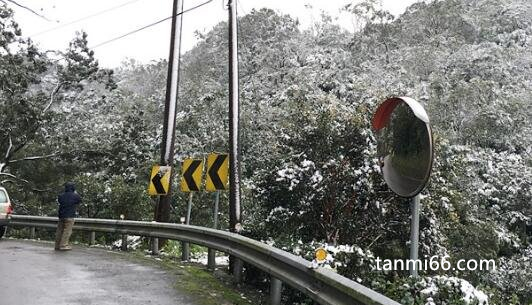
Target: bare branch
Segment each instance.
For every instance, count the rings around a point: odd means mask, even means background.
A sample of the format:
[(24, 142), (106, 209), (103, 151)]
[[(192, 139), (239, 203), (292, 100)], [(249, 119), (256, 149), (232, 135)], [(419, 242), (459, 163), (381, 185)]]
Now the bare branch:
[(58, 82), (56, 85), (56, 86), (52, 92), (51, 92), (50, 96), (50, 100), (49, 102), (43, 110), (43, 113), (47, 112), (53, 103), (54, 102), (54, 98), (55, 94), (57, 94), (61, 87), (64, 83), (62, 82)]
[(102, 156), (114, 157), (114, 155), (109, 153), (93, 150), (72, 150), (74, 151), (61, 152), (57, 152), (45, 155), (37, 156), (33, 156), (12, 160), (7, 161), (8, 164), (15, 163), (25, 161), (32, 161), (39, 160), (56, 157), (61, 156), (70, 156), (78, 154), (97, 154), (101, 156)]
[(19, 159), (13, 160), (11, 160), (7, 163), (14, 163), (24, 161), (29, 161), (36, 160), (45, 159), (53, 157), (58, 156), (58, 153), (54, 153), (52, 154), (44, 155), (40, 156), (36, 156), (26, 157)]
[[(52, 188), (44, 189), (40, 189), (33, 187), (30, 189), (34, 192), (42, 193), (51, 192), (55, 189)], [(11, 179), (0, 180), (0, 185), (5, 185), (3, 184), (10, 183), (19, 186), (15, 180)], [(29, 184), (29, 181), (25, 180), (17, 179), (27, 184)]]
[[(7, 0), (7, 2), (9, 2), (30, 12), (37, 16), (46, 20), (47, 21), (51, 22), (53, 21), (44, 16), (38, 13), (32, 9), (13, 0)], [(3, 3), (6, 3), (6, 1), (2, 0)]]
[(379, 239), (384, 235), (382, 233), (378, 235), (367, 247), (367, 249), (371, 249), (372, 245)]
[(52, 192), (55, 190), (53, 188), (43, 189), (32, 188), (32, 191), (41, 193)]
[(11, 134), (9, 134), (9, 145), (5, 155), (5, 158), (3, 159), (7, 160), (9, 159), (13, 145)]
[(14, 174), (0, 172), (0, 176), (4, 176), (20, 181), (25, 183), (29, 183), (29, 181), (24, 179), (18, 178), (17, 176), (13, 175)]
[(18, 178), (14, 175), (9, 173), (0, 172), (0, 176), (5, 176), (16, 179)]

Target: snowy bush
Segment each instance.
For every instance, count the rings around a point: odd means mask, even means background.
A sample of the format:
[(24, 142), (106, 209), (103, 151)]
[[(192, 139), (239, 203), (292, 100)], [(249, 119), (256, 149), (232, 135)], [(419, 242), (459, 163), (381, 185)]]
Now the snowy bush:
[[(129, 236), (128, 234), (127, 239), (127, 249), (130, 250), (135, 250), (142, 246), (142, 238), (139, 236)], [(121, 249), (123, 241), (122, 237), (112, 243), (112, 247), (117, 249)]]

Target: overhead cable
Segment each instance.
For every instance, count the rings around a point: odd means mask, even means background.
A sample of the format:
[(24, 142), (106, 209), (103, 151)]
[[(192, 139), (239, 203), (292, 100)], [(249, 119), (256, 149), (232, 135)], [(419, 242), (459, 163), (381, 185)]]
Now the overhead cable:
[(51, 22), (52, 20), (43, 15), (38, 13), (34, 10), (29, 7), (19, 3), (13, 0), (0, 0), (2, 2), (7, 5), (6, 1), (26, 10), (37, 16), (46, 20), (47, 21)]
[[(147, 25), (129, 32), (119, 36), (103, 42), (97, 44), (89, 47), (91, 50), (118, 40), (136, 33), (156, 25), (168, 20), (172, 19), (174, 16), (168, 16), (170, 17), (167, 17)], [(213, 1), (214, 0), (209, 0), (207, 1), (178, 13), (175, 16), (177, 16), (191, 11), (207, 4)]]
[(77, 19), (55, 27), (50, 28), (40, 32), (30, 35), (31, 38), (50, 32), (63, 28), (67, 26), (81, 22), (91, 18), (99, 16), (106, 13), (123, 7), (139, 1), (140, 0), (131, 0), (133, 1), (126, 2), (116, 6), (100, 11), (90, 15)]

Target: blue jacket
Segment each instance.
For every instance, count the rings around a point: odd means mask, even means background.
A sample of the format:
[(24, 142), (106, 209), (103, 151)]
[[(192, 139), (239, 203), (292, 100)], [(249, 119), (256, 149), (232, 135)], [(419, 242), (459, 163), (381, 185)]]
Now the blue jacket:
[(74, 218), (76, 215), (76, 211), (77, 205), (81, 202), (81, 198), (75, 191), (75, 185), (69, 182), (65, 184), (65, 192), (58, 196), (59, 208), (58, 217), (62, 219), (63, 218)]

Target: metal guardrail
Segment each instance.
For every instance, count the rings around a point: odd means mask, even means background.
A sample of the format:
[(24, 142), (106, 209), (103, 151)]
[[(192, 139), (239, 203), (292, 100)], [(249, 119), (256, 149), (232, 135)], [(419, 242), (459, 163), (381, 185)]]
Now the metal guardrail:
[[(73, 229), (106, 232), (177, 240), (209, 247), (234, 256), (256, 267), (269, 274), (272, 278), (272, 286), (280, 286), (279, 280), (302, 292), (320, 304), (335, 305), (401, 305), (381, 294), (325, 268), (312, 268), (312, 263), (300, 257), (257, 241), (234, 233), (202, 227), (187, 225), (151, 222), (99, 219), (77, 218)], [(58, 218), (50, 217), (13, 215), (9, 225), (51, 228), (56, 228)]]

